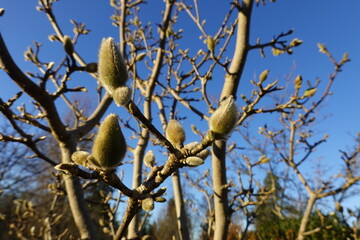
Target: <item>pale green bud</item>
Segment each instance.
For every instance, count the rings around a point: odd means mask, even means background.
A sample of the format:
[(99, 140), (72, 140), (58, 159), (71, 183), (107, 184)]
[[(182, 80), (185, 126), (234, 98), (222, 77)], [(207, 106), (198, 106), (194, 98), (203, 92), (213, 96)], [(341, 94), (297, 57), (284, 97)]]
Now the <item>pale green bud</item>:
[(125, 85), (128, 78), (128, 74), (125, 62), (120, 51), (114, 42), (114, 38), (107, 38), (102, 41), (99, 52), (98, 71), (99, 77), (101, 82), (106, 89), (110, 94), (117, 88), (121, 86)]
[(141, 201), (141, 205), (142, 209), (148, 212), (153, 210), (154, 208), (154, 201), (152, 197), (147, 197), (149, 198), (146, 198)]
[(117, 115), (115, 114), (108, 115), (100, 126), (98, 133), (94, 141), (92, 152), (92, 157), (88, 158), (88, 160), (97, 167), (105, 170), (115, 168), (120, 164), (122, 160), (125, 155), (127, 146), (119, 124)]
[(270, 158), (269, 158), (264, 155), (262, 155), (259, 159), (258, 163), (261, 164), (265, 164), (269, 162), (270, 160)]
[(194, 167), (204, 164), (204, 160), (202, 158), (194, 156), (190, 157), (189, 157), (185, 159), (185, 162), (188, 166), (193, 167)]
[(303, 95), (304, 99), (306, 97), (311, 97), (316, 93), (317, 89), (315, 88), (310, 88), (306, 90)]
[(300, 46), (303, 42), (303, 41), (296, 38), (294, 39), (290, 42), (290, 47), (295, 47)]
[(297, 75), (297, 77), (295, 79), (294, 84), (296, 89), (300, 89), (301, 88), (302, 80), (302, 76), (301, 75)]
[(177, 120), (173, 120), (173, 119), (169, 121), (166, 130), (166, 136), (167, 138), (171, 143), (174, 147), (178, 148), (182, 148), (186, 137), (184, 128), (182, 126)]
[(126, 86), (120, 86), (113, 91), (112, 96), (116, 105), (119, 106), (123, 106), (127, 105), (130, 101), (131, 100), (132, 92), (131, 88), (130, 88)]
[(319, 52), (326, 54), (329, 53), (325, 45), (321, 43), (318, 43), (317, 45), (319, 49)]
[(207, 46), (210, 51), (213, 52), (215, 48), (215, 43), (212, 37), (210, 36), (208, 36), (206, 42), (207, 42)]
[[(209, 156), (210, 152), (210, 151), (211, 150), (205, 149), (196, 154), (196, 157), (198, 157), (204, 160)], [(199, 143), (195, 141), (196, 142), (192, 142), (185, 145), (185, 148), (189, 150), (191, 150), (196, 147)]]
[(229, 96), (227, 99), (220, 103), (220, 105), (214, 112), (211, 117), (209, 121), (209, 127), (210, 129), (214, 134), (215, 139), (219, 139), (226, 138), (232, 131), (236, 125), (237, 119), (238, 121), (239, 115), (238, 110), (233, 98), (233, 96)]
[(60, 38), (56, 35), (49, 35), (48, 38), (48, 40), (52, 42), (57, 41), (61, 42)]
[(87, 166), (87, 160), (90, 155), (91, 154), (85, 151), (77, 151), (75, 152), (71, 155), (72, 162), (73, 160), (76, 164), (84, 166)]
[(96, 63), (88, 63), (85, 67), (85, 71), (91, 73), (96, 73), (98, 69), (98, 64)]
[(275, 56), (279, 56), (281, 54), (285, 53), (285, 51), (280, 49), (274, 48), (272, 48), (272, 54)]
[(63, 41), (63, 46), (65, 51), (68, 55), (72, 55), (74, 51), (74, 48), (72, 40), (69, 36), (64, 36)]
[(104, 219), (102, 218), (100, 219), (99, 220), (99, 225), (101, 226), (105, 226), (105, 224), (106, 224)]
[(155, 200), (157, 202), (166, 202), (166, 199), (163, 197), (156, 197)]
[(268, 74), (270, 71), (271, 70), (266, 69), (268, 70), (265, 70), (261, 73), (259, 77), (260, 83), (264, 82), (267, 78)]
[(210, 150), (209, 149), (205, 149), (201, 151), (201, 152), (195, 155), (198, 157), (199, 157), (204, 160), (210, 155)]
[(103, 227), (103, 229), (102, 229), (105, 234), (111, 234), (111, 230), (107, 227)]
[(155, 162), (155, 156), (152, 150), (151, 150), (147, 151), (147, 152), (144, 157), (144, 163), (147, 167), (152, 168), (154, 166)]

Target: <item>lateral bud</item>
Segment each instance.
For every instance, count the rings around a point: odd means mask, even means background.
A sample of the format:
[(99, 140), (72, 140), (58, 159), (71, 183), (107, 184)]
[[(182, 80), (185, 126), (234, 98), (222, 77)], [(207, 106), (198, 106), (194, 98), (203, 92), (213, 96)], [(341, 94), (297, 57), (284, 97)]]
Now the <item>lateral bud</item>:
[(157, 202), (166, 202), (166, 198), (162, 197), (156, 197), (155, 200)]
[(87, 164), (88, 160), (87, 160), (90, 155), (90, 153), (85, 151), (78, 151), (74, 152), (71, 156), (71, 160), (77, 164), (79, 165), (86, 166), (87, 166)]
[(113, 91), (112, 96), (116, 105), (119, 107), (120, 106), (124, 106), (128, 104), (130, 102), (132, 94), (132, 89), (127, 86), (120, 86)]
[(67, 36), (64, 36), (63, 41), (63, 46), (65, 51), (68, 55), (72, 55), (74, 51), (74, 48), (72, 40), (69, 36), (65, 35)]
[(153, 210), (154, 208), (154, 201), (152, 197), (150, 196), (146, 198), (141, 201), (141, 205), (142, 209), (148, 212)]
[(209, 121), (209, 127), (210, 129), (214, 134), (215, 139), (223, 139), (228, 137), (235, 127), (239, 116), (238, 110), (233, 97), (232, 95), (220, 103), (220, 105), (214, 112), (211, 117)]
[(154, 166), (155, 162), (155, 156), (152, 150), (151, 150), (147, 151), (147, 152), (144, 157), (144, 163), (148, 168), (152, 168)]
[(191, 167), (194, 167), (204, 164), (204, 160), (202, 158), (194, 156), (193, 156), (186, 158), (185, 161), (186, 164)]
[(166, 137), (171, 143), (174, 147), (178, 148), (182, 148), (186, 137), (184, 127), (183, 129), (182, 125), (176, 120), (173, 119), (169, 121), (166, 130)]

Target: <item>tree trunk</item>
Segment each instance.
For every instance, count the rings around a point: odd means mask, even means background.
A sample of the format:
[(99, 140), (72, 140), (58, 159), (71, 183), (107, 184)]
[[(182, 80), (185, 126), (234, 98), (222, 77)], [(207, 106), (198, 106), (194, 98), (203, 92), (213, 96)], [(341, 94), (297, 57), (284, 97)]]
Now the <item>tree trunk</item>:
[[(133, 189), (137, 187), (141, 184), (142, 178), (142, 169), (143, 161), (145, 150), (147, 146), (149, 138), (149, 132), (147, 129), (143, 129), (141, 134), (141, 138), (138, 143), (137, 146), (134, 151), (133, 177), (132, 182), (132, 187)], [(140, 215), (138, 214), (137, 213), (130, 223), (128, 229), (127, 238), (130, 239), (136, 239), (138, 236), (139, 229)]]
[(311, 213), (316, 200), (316, 195), (314, 194), (310, 194), (310, 196), (308, 200), (306, 209), (302, 218), (298, 234), (297, 239), (298, 240), (304, 240), (304, 234), (306, 231), (306, 227), (310, 218), (310, 215)]
[[(213, 144), (212, 166), (213, 174), (214, 203), (215, 219), (215, 223), (214, 240), (221, 240), (226, 239), (227, 235), (228, 227), (230, 216), (230, 210), (228, 204), (228, 198), (227, 194), (228, 190), (224, 185), (227, 184), (226, 169), (226, 141), (217, 140)], [(226, 74), (225, 80), (220, 99), (221, 100), (231, 95), (236, 99), (239, 83), (246, 61), (249, 44), (249, 35), (251, 14), (252, 10), (253, 0), (242, 0), (239, 9), (237, 19), (238, 17), (236, 40), (236, 44), (233, 57), (229, 69), (230, 74)]]
[(188, 221), (184, 204), (182, 190), (180, 178), (179, 174), (179, 170), (177, 170), (172, 176), (173, 187), (175, 204), (177, 220), (178, 230), (180, 238), (180, 240), (190, 240), (189, 227)]
[(220, 140), (216, 140), (212, 146), (213, 149), (212, 160), (213, 182), (214, 196), (215, 224), (214, 240), (222, 240), (227, 239), (228, 226), (229, 222), (229, 217), (228, 194), (228, 189), (224, 186), (227, 184), (226, 169), (226, 141)]
[[(80, 235), (80, 238), (84, 240), (93, 240), (98, 239), (97, 235), (90, 217), (89, 210), (85, 202), (83, 189), (79, 179), (75, 177), (68, 175), (63, 174), (63, 177), (65, 184), (66, 191), (70, 208), (76, 225)], [(75, 143), (71, 143), (67, 146), (61, 146), (62, 162), (65, 163), (70, 163), (71, 155), (75, 148)]]

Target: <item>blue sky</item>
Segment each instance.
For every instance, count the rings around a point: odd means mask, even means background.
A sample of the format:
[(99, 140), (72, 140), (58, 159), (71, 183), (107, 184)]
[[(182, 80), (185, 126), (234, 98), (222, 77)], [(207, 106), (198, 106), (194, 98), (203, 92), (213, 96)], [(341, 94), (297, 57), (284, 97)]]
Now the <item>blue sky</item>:
[[(337, 59), (341, 59), (343, 52), (348, 52), (351, 62), (346, 65), (333, 86), (333, 95), (326, 103), (320, 116), (327, 118), (315, 128), (321, 133), (329, 133), (330, 139), (319, 150), (318, 156), (322, 156), (330, 165), (339, 160), (338, 150), (352, 146), (353, 135), (360, 131), (359, 123), (360, 119), (360, 78), (360, 31), (358, 27), (360, 23), (360, 1), (356, 0), (339, 1), (335, 0), (286, 0), (279, 0), (276, 4), (269, 3), (265, 6), (254, 7), (252, 19), (251, 40), (253, 44), (259, 36), (263, 42), (282, 32), (286, 32), (290, 29), (296, 29), (290, 39), (297, 37), (305, 42), (299, 47), (295, 49), (293, 55), (272, 56), (270, 49), (265, 50), (267, 58), (261, 58), (258, 51), (250, 52), (238, 93), (245, 93), (249, 95), (250, 85), (249, 81), (260, 74), (264, 69), (271, 69), (269, 79), (284, 81), (289, 72), (295, 76), (300, 73), (305, 80), (314, 81), (317, 77), (326, 80), (328, 74), (332, 72), (333, 67), (327, 57), (318, 51), (317, 43), (324, 43)], [(23, 71), (34, 71), (32, 65), (24, 61), (23, 53), (33, 40), (44, 44), (42, 57), (47, 60), (58, 61), (63, 57), (62, 46), (58, 43), (48, 42), (48, 35), (53, 33), (52, 29), (44, 14), (39, 12), (35, 8), (37, 1), (21, 0), (1, 0), (0, 8), (5, 8), (5, 15), (0, 18), (0, 30), (15, 61)], [(98, 48), (101, 38), (111, 36), (118, 40), (118, 30), (111, 25), (110, 15), (114, 12), (107, 1), (97, 0), (63, 0), (54, 4), (56, 16), (65, 34), (73, 36), (72, 27), (69, 19), (84, 23), (92, 32), (87, 36), (81, 37), (76, 49), (87, 61), (96, 61)], [(227, 7), (226, 1), (204, 0), (201, 3), (201, 16), (208, 19), (204, 29), (210, 34), (214, 34), (221, 21)], [(184, 16), (184, 23), (178, 25), (177, 28), (184, 28), (184, 34), (187, 34), (185, 43), (193, 52), (197, 52), (199, 48), (207, 49), (205, 45), (198, 37), (199, 33), (196, 29), (186, 28), (192, 22)], [(150, 21), (160, 22), (160, 12), (164, 2), (155, 0), (155, 7), (142, 9), (141, 16), (143, 22)], [(0, 98), (5, 99), (11, 98), (17, 89), (4, 73), (0, 71)], [(220, 94), (218, 86), (214, 80), (210, 85), (211, 94), (216, 99)], [(86, 79), (79, 79), (79, 84), (88, 84)], [(183, 121), (189, 125), (194, 120), (190, 118)], [(215, 75), (221, 82), (224, 76), (219, 74)], [(4, 121), (0, 116), (0, 124)], [(229, 58), (233, 55), (228, 52)]]

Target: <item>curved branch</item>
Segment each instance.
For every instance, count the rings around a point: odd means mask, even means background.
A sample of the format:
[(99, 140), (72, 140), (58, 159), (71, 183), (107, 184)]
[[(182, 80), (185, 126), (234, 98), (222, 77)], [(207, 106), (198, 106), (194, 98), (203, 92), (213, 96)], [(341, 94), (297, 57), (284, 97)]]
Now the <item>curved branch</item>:
[(43, 107), (45, 112), (46, 118), (50, 126), (53, 131), (55, 137), (61, 141), (64, 141), (67, 136), (66, 130), (64, 125), (61, 120), (59, 114), (53, 101), (50, 95), (29, 79), (20, 69), (16, 64), (12, 58), (0, 32), (0, 66), (19, 87), (32, 98), (36, 101)]

